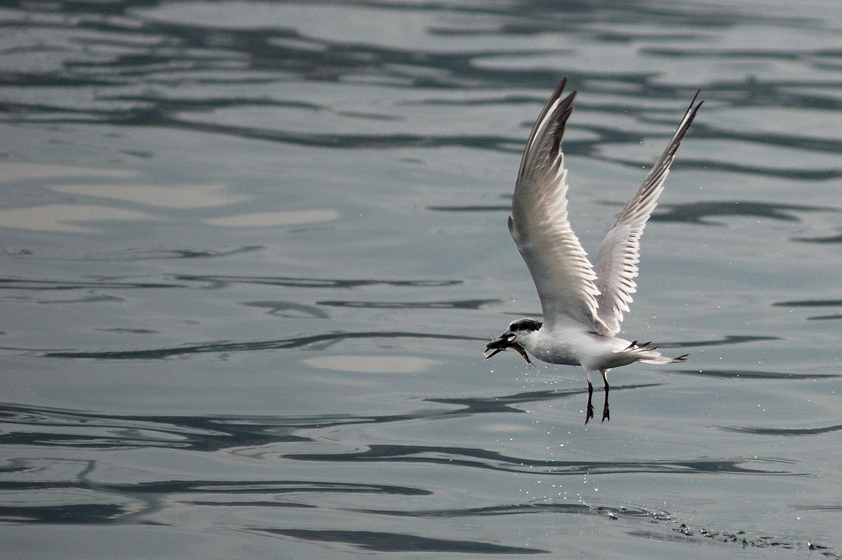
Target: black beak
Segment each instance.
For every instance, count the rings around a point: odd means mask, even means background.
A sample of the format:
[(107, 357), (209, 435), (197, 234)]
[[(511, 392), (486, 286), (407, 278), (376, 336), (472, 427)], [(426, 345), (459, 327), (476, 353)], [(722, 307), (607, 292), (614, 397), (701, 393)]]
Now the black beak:
[[(486, 361), (498, 353), (504, 351), (509, 348), (511, 348), (517, 351), (529, 365), (533, 365), (524, 348), (515, 341), (515, 336), (510, 333), (506, 333), (499, 338), (487, 344), (484, 354)], [(490, 355), (488, 351), (492, 351)]]

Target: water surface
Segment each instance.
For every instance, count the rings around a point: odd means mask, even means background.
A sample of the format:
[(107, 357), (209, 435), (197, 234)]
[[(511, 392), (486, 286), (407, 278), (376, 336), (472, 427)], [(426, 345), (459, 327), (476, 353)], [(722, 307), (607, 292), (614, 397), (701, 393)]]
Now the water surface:
[[(842, 181), (842, 15), (835, 3), (565, 2), (58, 2), (7, 2), (0, 12), (0, 138), (1, 354), (0, 529), (5, 549), (18, 558), (352, 558), (370, 555), (427, 558), (510, 556), (620, 558), (841, 557), (840, 372)], [(564, 143), (570, 169), (570, 217), (586, 249), (594, 253), (614, 214), (643, 178), (697, 90), (706, 102), (679, 152), (660, 205), (644, 236), (639, 292), (624, 325), (625, 338), (657, 341), (665, 353), (690, 354), (688, 363), (664, 367), (634, 365), (612, 373), (612, 421), (583, 425), (586, 384), (580, 368), (526, 364), (513, 352), (482, 361), (483, 344), (515, 318), (540, 312), (534, 289), (504, 225), (522, 145), (541, 106), (563, 75), (579, 93)]]

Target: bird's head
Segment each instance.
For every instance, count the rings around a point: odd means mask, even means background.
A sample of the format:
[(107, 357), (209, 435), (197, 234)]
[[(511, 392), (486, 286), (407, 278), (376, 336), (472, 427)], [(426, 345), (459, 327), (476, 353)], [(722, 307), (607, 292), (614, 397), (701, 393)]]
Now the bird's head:
[(533, 319), (525, 318), (511, 322), (506, 331), (498, 338), (488, 343), (484, 354), (486, 360), (501, 352), (511, 348), (517, 351), (529, 365), (533, 365), (524, 347), (517, 340), (537, 331), (543, 326), (541, 322)]

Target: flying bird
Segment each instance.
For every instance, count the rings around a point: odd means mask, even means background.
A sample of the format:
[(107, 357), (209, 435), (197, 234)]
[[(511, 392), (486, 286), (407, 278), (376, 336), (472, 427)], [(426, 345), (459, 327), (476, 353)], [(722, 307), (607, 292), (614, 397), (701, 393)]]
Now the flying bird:
[(605, 396), (602, 421), (610, 420), (608, 371), (636, 362), (660, 365), (685, 361), (687, 355), (671, 358), (663, 356), (652, 344), (625, 340), (616, 336), (636, 289), (635, 278), (638, 274), (640, 237), (662, 191), (676, 152), (702, 103), (697, 92), (668, 144), (642, 184), (618, 215), (602, 244), (594, 265), (590, 262), (568, 220), (567, 175), (561, 142), (577, 91), (561, 98), (568, 79), (564, 77), (542, 110), (528, 138), (517, 177), (508, 224), (509, 231), (531, 275), (539, 296), (544, 322), (527, 317), (513, 321), (502, 335), (488, 344), (484, 353), (486, 360), (506, 349), (514, 349), (531, 365), (529, 355), (549, 363), (584, 367), (588, 383), (588, 400), (585, 423), (594, 417), (591, 376), (598, 371), (602, 376)]

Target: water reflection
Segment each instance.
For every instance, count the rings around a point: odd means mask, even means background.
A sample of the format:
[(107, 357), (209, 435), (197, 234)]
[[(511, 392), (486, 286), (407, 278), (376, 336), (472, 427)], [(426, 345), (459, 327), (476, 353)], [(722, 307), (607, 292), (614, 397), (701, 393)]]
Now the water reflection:
[(255, 301), (243, 303), (245, 306), (268, 309), (268, 315), (290, 318), (296, 318), (307, 317), (323, 319), (328, 319), (329, 315), (327, 313), (315, 306), (285, 301)]
[(205, 284), (209, 288), (222, 288), (234, 284), (257, 284), (284, 287), (311, 288), (346, 289), (381, 285), (386, 286), (420, 288), (444, 287), (462, 284), (463, 280), (421, 280), (350, 279), (334, 278), (319, 278), (272, 276), (267, 277), (251, 276), (216, 275), (189, 275), (181, 274), (174, 276), (175, 279)]
[(786, 307), (829, 307), (842, 306), (842, 299), (810, 299), (812, 300), (790, 301), (776, 302), (772, 304), (773, 306)]
[(842, 234), (838, 235), (825, 237), (793, 237), (792, 240), (801, 242), (810, 243), (831, 244), (838, 243), (842, 243)]
[[(190, 288), (197, 289), (222, 289), (234, 284), (252, 284), (296, 288), (346, 289), (371, 286), (386, 286), (416, 288), (428, 288), (454, 286), (464, 282), (460, 280), (424, 280), (342, 279), (272, 276), (195, 275), (183, 274), (175, 274), (170, 277), (172, 281), (122, 281), (106, 277), (87, 281), (73, 280), (64, 281), (58, 280), (21, 279), (12, 277), (0, 278), (0, 289), (30, 291), (110, 289)], [(124, 253), (116, 253), (112, 256), (102, 254), (94, 255), (92, 260), (107, 260), (128, 261), (139, 260), (219, 257), (257, 250), (262, 248), (253, 246), (230, 250), (215, 251), (171, 250), (158, 250)]]
[(256, 534), (297, 539), (322, 543), (339, 543), (353, 547), (363, 551), (382, 552), (442, 552), (484, 554), (543, 554), (551, 551), (531, 548), (504, 546), (481, 541), (438, 539), (402, 533), (394, 533), (358, 530), (354, 531), (295, 529), (275, 529), (250, 527), (243, 530)]
[[(420, 411), (415, 414), (366, 418), (353, 418), (257, 416), (180, 417), (116, 415), (27, 407), (7, 404), (0, 407), (0, 413), (10, 429), (0, 438), (4, 444), (47, 446), (57, 448), (147, 449), (151, 448), (190, 449), (203, 452), (225, 450), (243, 456), (341, 464), (352, 462), (436, 464), (452, 468), (474, 468), (510, 472), (539, 472), (546, 475), (577, 476), (600, 473), (743, 474), (798, 475), (784, 467), (794, 462), (772, 458), (702, 458), (624, 461), (606, 460), (539, 460), (524, 456), (514, 456), (486, 449), (442, 446), (372, 444), (361, 450), (328, 453), (286, 452), (283, 446), (317, 441), (306, 434), (332, 432), (338, 427), (375, 422), (403, 422), (421, 419), (444, 419), (454, 414), (498, 413), (502, 410), (481, 410), (479, 406), (455, 411)], [(302, 480), (216, 481), (207, 479), (153, 482), (88, 483), (85, 479), (96, 469), (93, 462), (52, 459), (12, 459), (3, 464), (4, 481), (0, 483), (0, 491), (41, 492), (45, 483), (62, 481), (65, 488), (88, 489), (103, 493), (157, 494), (166, 495), (184, 494), (205, 496), (206, 501), (215, 493), (221, 506), (236, 495), (251, 494), (260, 497), (267, 493), (345, 492), (408, 495), (428, 495), (429, 490), (385, 484), (357, 484), (345, 482), (310, 482)], [(77, 472), (75, 476), (67, 476), (68, 468)], [(506, 513), (493, 508), (496, 514)]]
[[(325, 527), (319, 529), (303, 528), (296, 518), (282, 516), (283, 511), (347, 511), (375, 523), (378, 518), (462, 519), (544, 514), (590, 515), (623, 520), (631, 530), (664, 537), (677, 530), (701, 538), (719, 538), (730, 533), (692, 529), (667, 512), (628, 504), (554, 500), (434, 509), (407, 504), (409, 498), (433, 497), (436, 493), (422, 484), (414, 485), (333, 480), (349, 463), (435, 465), (450, 469), (473, 469), (581, 478), (602, 473), (633, 473), (726, 476), (800, 476), (790, 461), (760, 457), (659, 459), (631, 461), (605, 460), (541, 460), (478, 448), (383, 444), (371, 444), (357, 451), (307, 454), (299, 444), (318, 441), (307, 434), (335, 433), (336, 428), (367, 422), (403, 422), (449, 416), (449, 410), (375, 418), (350, 418), (261, 416), (148, 416), (112, 415), (11, 405), (5, 404), (0, 411), (9, 429), (2, 439), (4, 444), (48, 446), (56, 451), (76, 448), (193, 450), (206, 453), (221, 451), (258, 460), (333, 465), (337, 470), (321, 470), (318, 478), (276, 476), (259, 478), (159, 477), (150, 481), (145, 471), (99, 460), (44, 458), (13, 458), (0, 465), (0, 491), (18, 496), (18, 504), (0, 504), (0, 516), (6, 523), (85, 524), (137, 523), (167, 525), (166, 510), (237, 509), (239, 515), (268, 508), (277, 512), (273, 523), (244, 520), (227, 525), (230, 530), (281, 538), (345, 544), (360, 550), (404, 551), (415, 550), (484, 553), (536, 552), (541, 550), (466, 538), (451, 538), (419, 531), (416, 526), (393, 526), (390, 531)], [(365, 507), (364, 496), (394, 498), (393, 507)], [(354, 497), (351, 507), (337, 506), (331, 497)], [(499, 413), (474, 406), (471, 413)], [(538, 394), (523, 394), (510, 400), (535, 398)], [(794, 546), (794, 542), (779, 538), (778, 542)]]
[(668, 204), (658, 205), (668, 211), (654, 214), (651, 218), (652, 221), (689, 223), (703, 225), (724, 225), (720, 222), (716, 222), (706, 219), (715, 216), (758, 217), (786, 221), (800, 221), (799, 217), (792, 212), (842, 212), (842, 208), (753, 202), (733, 200), (735, 201), (707, 201), (688, 204)]
[(719, 427), (723, 430), (738, 433), (743, 433), (766, 436), (784, 436), (789, 437), (796, 436), (813, 436), (836, 432), (842, 430), (842, 425), (835, 425), (826, 427), (810, 428), (782, 428), (760, 427)]
[(317, 305), (339, 307), (360, 308), (383, 309), (453, 309), (476, 310), (489, 305), (503, 303), (499, 300), (493, 299), (477, 299), (472, 300), (433, 301), (425, 302), (394, 302), (372, 301), (350, 301), (332, 300), (318, 301)]
[(780, 337), (744, 335), (726, 335), (719, 339), (692, 341), (684, 341), (679, 344), (665, 343), (658, 345), (662, 348), (679, 347), (685, 348), (709, 346), (718, 346), (756, 342), (763, 341), (771, 341), (780, 340)]
[[(496, 39), (531, 41), (550, 30), (598, 42), (601, 36), (612, 44), (632, 45), (643, 39), (676, 41), (675, 26), (685, 28), (685, 40), (693, 40), (700, 29), (731, 29), (743, 25), (781, 24), (776, 18), (734, 10), (725, 17), (719, 8), (663, 6), (653, 10), (646, 3), (585, 5), (568, 3), (562, 11), (545, 3), (523, 0), (507, 6), (448, 6), (448, 10), (465, 18), (461, 23), (432, 16), (413, 31), (411, 48), (402, 48), (371, 35), (375, 28), (347, 26), (341, 33), (325, 22), (342, 13), (374, 9), (363, 2), (311, 2), (307, 6), (261, 3), (251, 18), (234, 3), (218, 3), (213, 11), (189, 2), (173, 6), (152, 0), (141, 2), (78, 3), (60, 0), (48, 3), (13, 2), (6, 6), (9, 21), (47, 31), (38, 44), (13, 46), (14, 57), (39, 56), (47, 48), (63, 54), (52, 64), (10, 66), (3, 71), (8, 96), (0, 111), (8, 122), (39, 124), (104, 124), (175, 129), (317, 147), (395, 149), (411, 147), (466, 147), (518, 153), (523, 139), (495, 135), (394, 132), (348, 133), (335, 129), (328, 133), (224, 122), (206, 116), (217, 112), (271, 110), (320, 114), (378, 122), (402, 120), (393, 114), (342, 109), (293, 95), (286, 87), (271, 95), (235, 91), (220, 95), (216, 89), (196, 96), (194, 86), (256, 86), (294, 80), (315, 83), (359, 82), (440, 91), (552, 87), (558, 80), (558, 70), (481, 63), (506, 57), (507, 51), (493, 46)], [(573, 66), (566, 70), (572, 83), (585, 84), (595, 100), (605, 93), (628, 102), (594, 101), (583, 109), (632, 117), (646, 123), (664, 109), (639, 106), (638, 98), (682, 100), (696, 89), (657, 80), (657, 72), (590, 70)], [(799, 93), (810, 81), (755, 79), (705, 84), (705, 96), (732, 107), (765, 106), (831, 111), (841, 104), (832, 94), (814, 89)], [(699, 121), (693, 130), (694, 137), (832, 153), (842, 152), (839, 140), (802, 135), (730, 130)], [(839, 169), (768, 168), (751, 162), (695, 161), (685, 157), (675, 166), (814, 180), (839, 178)], [(604, 142), (633, 145), (658, 134), (581, 122), (576, 125), (592, 133), (592, 140), (571, 139), (565, 146), (570, 153), (597, 157)], [(457, 100), (433, 93), (413, 103), (473, 105), (484, 100), (471, 97)], [(536, 39), (533, 47), (514, 49), (521, 57), (557, 54), (559, 47), (549, 48)], [(642, 52), (659, 56), (701, 56), (699, 51), (649, 47)], [(647, 32), (604, 28), (608, 22), (646, 21)], [(493, 104), (524, 103), (531, 98), (516, 94), (493, 97)], [(78, 88), (83, 95), (66, 100), (51, 94), (54, 88)], [(712, 50), (717, 56), (740, 59), (744, 50)], [(815, 60), (835, 60), (831, 50), (816, 50)], [(780, 53), (753, 53), (752, 57), (780, 59)], [(460, 41), (474, 40), (469, 50), (459, 51)], [(804, 52), (787, 54), (803, 61)], [(73, 14), (73, 25), (69, 27), (65, 14)], [(612, 160), (634, 165), (642, 162)], [(334, 15), (324, 20), (325, 9)], [(656, 24), (669, 21), (661, 30)]]
[(358, 355), (333, 355), (329, 356), (318, 356), (301, 360), (306, 364), (314, 367), (337, 371), (367, 373), (402, 374), (421, 372), (441, 363), (435, 360), (406, 355), (402, 356)]
[(674, 370), (675, 373), (694, 376), (720, 378), (734, 379), (789, 380), (801, 380), (808, 381), (818, 379), (825, 379), (842, 377), (842, 375), (832, 374), (799, 374), (787, 372), (740, 370), (690, 369), (683, 370)]
[[(205, 452), (227, 451), (237, 456), (342, 465), (348, 463), (388, 463), (434, 464), (457, 469), (476, 469), (515, 473), (539, 473), (550, 476), (580, 476), (599, 473), (732, 474), (800, 475), (785, 467), (797, 465), (794, 461), (771, 457), (680, 458), (641, 460), (547, 460), (511, 455), (488, 449), (447, 446), (385, 444), (370, 444), (359, 450), (318, 453), (307, 452), (299, 444), (320, 442), (321, 434), (335, 433), (337, 429), (357, 425), (443, 420), (477, 414), (523, 413), (505, 403), (494, 404), (491, 398), (458, 409), (420, 410), (413, 413), (367, 417), (339, 416), (286, 417), (280, 416), (158, 416), (114, 415), (3, 404), (0, 410), (8, 431), (0, 437), (2, 445), (29, 445), (57, 449), (166, 449)], [(57, 476), (72, 487), (80, 486), (76, 476), (67, 478), (65, 460), (41, 459), (14, 459), (6, 462), (1, 471), (25, 477), (28, 483), (9, 476), (0, 484), (0, 490), (41, 490), (46, 481), (42, 477)], [(239, 480), (225, 482), (183, 481), (177, 492), (187, 492), (189, 488), (204, 492), (230, 493), (236, 489), (252, 489), (258, 483)], [(140, 489), (165, 489), (163, 484), (142, 483)], [(90, 469), (85, 461), (73, 463), (84, 473)], [(344, 486), (338, 481), (331, 486), (356, 489), (357, 485)], [(531, 394), (528, 400), (521, 396), (517, 403), (536, 399)], [(307, 484), (295, 481), (296, 491)], [(422, 495), (426, 490), (419, 488), (413, 491)], [(123, 484), (114, 484), (112, 489), (119, 489)], [(570, 396), (564, 393), (551, 398)]]
[(151, 360), (199, 354), (214, 353), (248, 352), (300, 348), (316, 348), (323, 350), (348, 339), (403, 338), (479, 341), (485, 341), (485, 338), (478, 337), (403, 331), (375, 331), (373, 332), (337, 332), (291, 337), (282, 339), (233, 342), (214, 342), (138, 350), (98, 351), (39, 351), (32, 349), (25, 350), (47, 358), (113, 360)]
[(100, 206), (74, 204), (72, 205), (50, 205), (0, 210), (0, 227), (33, 230), (46, 232), (83, 233), (94, 233), (98, 231), (95, 227), (81, 224), (86, 223), (117, 220), (132, 221), (154, 221), (158, 218), (151, 214), (143, 212), (124, 209), (118, 209)]
[[(803, 301), (792, 301), (776, 302), (771, 305), (778, 307), (806, 307), (810, 308), (817, 307), (837, 307), (842, 306), (842, 300), (805, 300)], [(838, 313), (833, 314), (806, 316), (806, 320), (818, 321), (842, 319), (842, 314)]]
[(664, 461), (594, 461), (532, 460), (521, 457), (508, 456), (489, 450), (427, 446), (371, 445), (366, 450), (348, 453), (311, 454), (299, 453), (285, 455), (285, 458), (306, 461), (366, 462), (402, 462), (447, 465), (456, 467), (486, 469), (514, 473), (539, 472), (544, 475), (581, 476), (591, 474), (644, 473), (678, 474), (720, 473), (739, 474), (765, 474), (788, 475), (797, 474), (786, 470), (779, 470), (782, 465), (795, 462), (776, 459), (751, 458), (674, 460)]
[(129, 185), (115, 184), (72, 184), (51, 186), (51, 191), (87, 198), (104, 198), (124, 202), (132, 202), (168, 208), (196, 208), (224, 206), (245, 200), (245, 197), (229, 192), (227, 185), (197, 185), (183, 184), (175, 188), (156, 185), (133, 184)]

